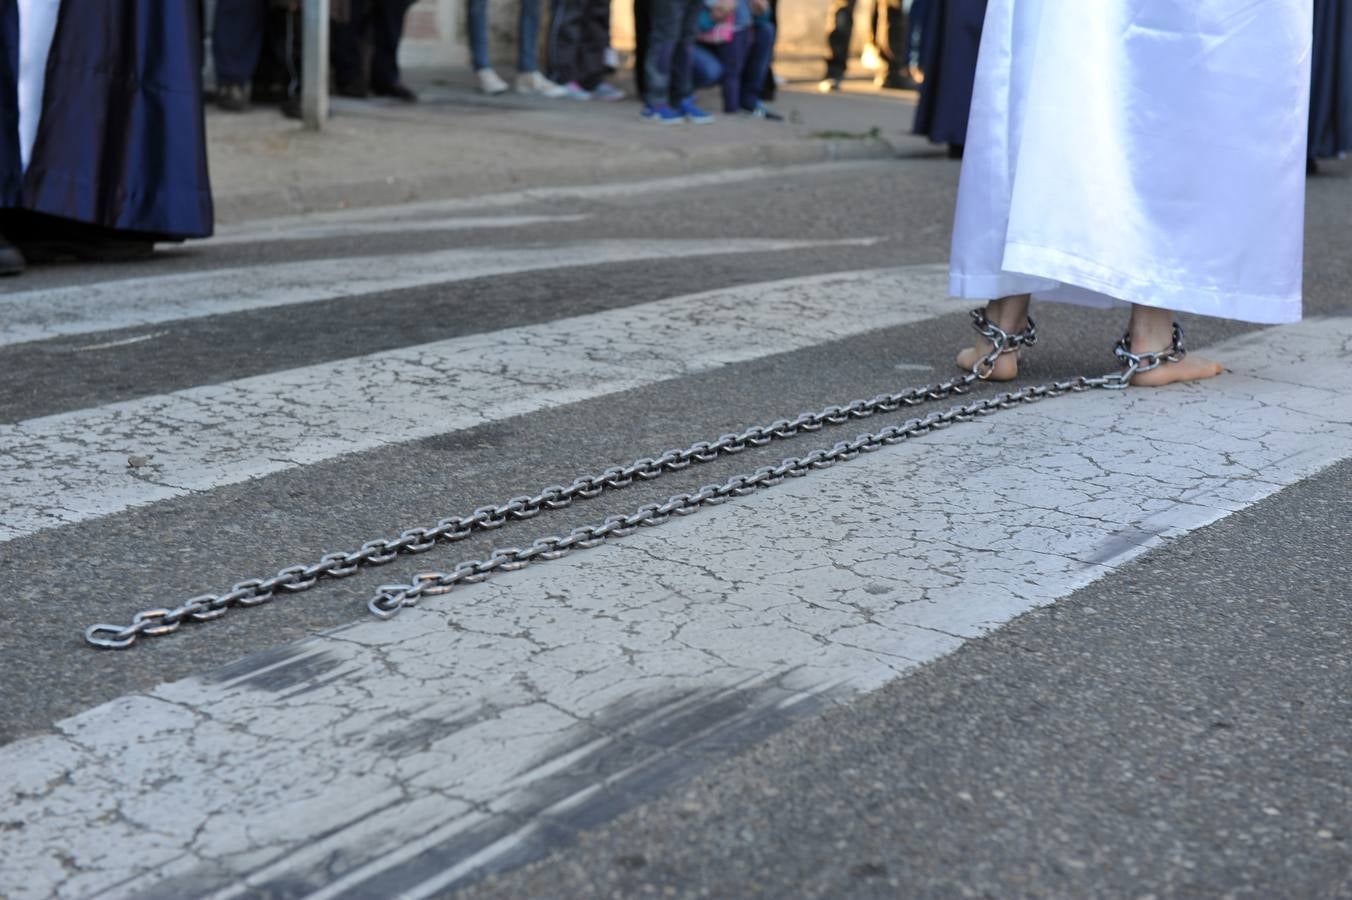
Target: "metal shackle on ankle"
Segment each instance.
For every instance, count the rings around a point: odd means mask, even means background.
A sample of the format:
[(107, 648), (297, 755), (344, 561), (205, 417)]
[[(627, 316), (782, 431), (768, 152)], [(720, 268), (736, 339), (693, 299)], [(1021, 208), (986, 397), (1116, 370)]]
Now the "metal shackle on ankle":
[(992, 374), (996, 362), (1001, 355), (1015, 352), (1023, 347), (1034, 345), (1038, 339), (1034, 319), (1029, 315), (1025, 328), (1018, 332), (1010, 333), (991, 322), (985, 314), (984, 309), (979, 308), (971, 311), (973, 326), (984, 338), (992, 344), (992, 349), (975, 363), (972, 368), (972, 373), (980, 379), (985, 380)]
[(1171, 346), (1164, 350), (1152, 352), (1132, 353), (1131, 347), (1130, 333), (1125, 334), (1116, 344), (1113, 352), (1123, 370), (1118, 377), (1121, 381), (1114, 387), (1127, 387), (1135, 374), (1152, 370), (1167, 362), (1174, 363), (1182, 360), (1187, 352), (1184, 342), (1184, 334), (1180, 325), (1175, 321), (1173, 325)]

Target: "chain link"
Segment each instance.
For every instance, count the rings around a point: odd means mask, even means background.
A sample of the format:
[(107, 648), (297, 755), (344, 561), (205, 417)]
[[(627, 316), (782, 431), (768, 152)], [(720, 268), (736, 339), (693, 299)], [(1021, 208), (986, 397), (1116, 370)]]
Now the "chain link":
[[(549, 485), (532, 496), (517, 496), (501, 504), (478, 507), (470, 514), (443, 518), (433, 525), (409, 528), (393, 538), (369, 540), (353, 551), (327, 553), (311, 564), (287, 566), (269, 578), (240, 581), (222, 594), (203, 594), (187, 599), (174, 608), (151, 608), (135, 614), (127, 626), (98, 623), (86, 629), (86, 642), (103, 649), (124, 649), (141, 637), (173, 633), (185, 622), (203, 622), (219, 618), (231, 609), (264, 605), (279, 594), (308, 590), (322, 579), (347, 577), (366, 567), (384, 565), (403, 555), (416, 554), (552, 510), (614, 490), (726, 456), (835, 425), (965, 394), (974, 384), (988, 377), (996, 356), (1036, 342), (1034, 323), (1012, 335), (989, 323), (978, 310), (973, 323), (995, 348), (967, 374), (938, 383), (835, 406), (728, 434), (580, 477), (565, 485)], [(959, 405), (799, 456), (684, 493), (675, 494), (662, 503), (645, 504), (628, 515), (610, 515), (600, 522), (534, 540), (529, 546), (496, 548), (484, 559), (462, 561), (447, 572), (420, 572), (409, 583), (382, 585), (368, 603), (371, 613), (387, 619), (426, 596), (448, 593), (457, 585), (482, 581), (497, 570), (520, 569), (538, 560), (558, 559), (575, 549), (595, 547), (606, 541), (742, 496), (900, 441), (1026, 403), (1089, 389), (1122, 386), (1139, 367), (1124, 373), (1085, 377), (1028, 387)]]

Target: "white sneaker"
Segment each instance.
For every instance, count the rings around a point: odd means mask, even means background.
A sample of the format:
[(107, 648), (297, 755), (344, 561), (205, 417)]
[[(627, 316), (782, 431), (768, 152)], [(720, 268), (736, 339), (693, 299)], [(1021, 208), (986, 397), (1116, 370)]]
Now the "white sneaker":
[(476, 71), (479, 89), (483, 94), (494, 95), (505, 93), (510, 87), (490, 66)]
[(551, 81), (538, 71), (521, 73), (516, 76), (515, 85), (515, 91), (519, 94), (527, 94), (543, 96), (552, 99), (556, 99), (568, 96), (568, 90), (564, 87)]
[(865, 44), (861, 54), (860, 61), (862, 67), (871, 71), (879, 69), (884, 65), (878, 48), (872, 41)]

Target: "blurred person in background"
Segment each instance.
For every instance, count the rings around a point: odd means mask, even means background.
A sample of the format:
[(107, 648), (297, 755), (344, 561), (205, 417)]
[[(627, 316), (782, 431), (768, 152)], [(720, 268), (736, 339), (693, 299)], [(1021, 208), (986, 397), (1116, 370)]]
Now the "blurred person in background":
[(21, 271), (25, 258), (133, 259), (148, 256), (156, 242), (209, 236), (213, 228), (213, 207), (207, 171), (202, 99), (202, 23), (198, 0), (20, 0), (0, 6), (0, 49), (6, 60), (0, 68), (0, 232), (20, 249), (0, 240), (0, 272)]
[(569, 96), (569, 89), (552, 81), (539, 71), (537, 54), (541, 22), (540, 0), (520, 0), (517, 33), (517, 73), (511, 87), (492, 67), (489, 50), (488, 0), (468, 0), (467, 13), (472, 62), (480, 91), (489, 95), (500, 94), (514, 88), (517, 93), (558, 99)]
[(947, 144), (950, 158), (960, 159), (963, 155), (987, 0), (926, 0), (920, 44), (920, 67), (924, 76), (913, 126), (914, 133), (927, 136), (932, 142)]
[[(871, 43), (876, 53), (879, 70), (874, 82), (876, 87), (892, 89), (914, 89), (917, 85), (909, 74), (910, 38), (904, 0), (875, 0), (871, 17), (872, 26)], [(856, 0), (831, 0), (828, 14), (826, 72), (818, 87), (822, 93), (839, 92), (847, 70), (853, 27)]]
[(693, 99), (692, 65), (694, 44), (701, 14), (705, 6), (704, 0), (651, 0), (649, 11), (649, 25), (644, 62), (644, 105), (640, 113), (645, 120), (665, 124), (688, 122), (696, 125), (714, 122), (714, 117), (700, 109)]
[(1338, 157), (1352, 150), (1352, 0), (1314, 0), (1314, 36), (1307, 172), (1312, 175), (1318, 171), (1317, 159)]
[(283, 114), (291, 118), (300, 118), (300, 81), (299, 72), (300, 40), (297, 3), (293, 0), (217, 0), (213, 19), (212, 38), (212, 55), (217, 80), (216, 105), (224, 111), (244, 112), (254, 103), (279, 103)]
[(739, 114), (780, 122), (783, 117), (771, 110), (762, 99), (764, 83), (768, 75), (776, 37), (767, 0), (716, 0), (701, 13), (696, 45), (693, 49), (692, 76), (695, 88), (721, 84), (725, 114)]
[[(344, 9), (333, 17), (330, 54), (333, 66), (336, 92), (342, 96), (362, 98), (372, 94), (412, 103), (417, 101), (417, 94), (402, 81), (397, 58), (407, 12), (416, 0), (346, 0)], [(368, 56), (364, 49), (369, 49), (369, 71), (364, 61)]]
[(605, 80), (612, 71), (610, 63), (610, 0), (553, 0), (547, 42), (548, 73), (550, 80), (565, 87), (569, 97), (576, 99), (621, 100), (626, 94)]

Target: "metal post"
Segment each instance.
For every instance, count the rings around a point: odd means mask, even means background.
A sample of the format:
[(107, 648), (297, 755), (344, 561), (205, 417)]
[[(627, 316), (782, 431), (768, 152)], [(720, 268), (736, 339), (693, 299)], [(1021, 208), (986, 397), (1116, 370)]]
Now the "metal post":
[(329, 76), (328, 72), (330, 0), (304, 0), (302, 34), (303, 51), (302, 72), (302, 111), (305, 128), (313, 130), (321, 130), (327, 118), (329, 102), (328, 93)]

